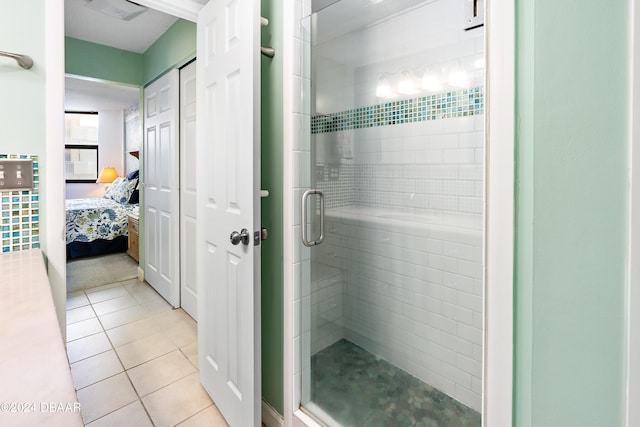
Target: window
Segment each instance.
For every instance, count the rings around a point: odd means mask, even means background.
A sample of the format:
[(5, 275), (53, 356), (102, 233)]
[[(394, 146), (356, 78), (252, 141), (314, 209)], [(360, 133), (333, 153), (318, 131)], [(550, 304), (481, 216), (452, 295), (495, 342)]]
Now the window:
[(65, 115), (65, 179), (67, 183), (95, 183), (98, 177), (98, 114), (86, 112), (67, 112)]

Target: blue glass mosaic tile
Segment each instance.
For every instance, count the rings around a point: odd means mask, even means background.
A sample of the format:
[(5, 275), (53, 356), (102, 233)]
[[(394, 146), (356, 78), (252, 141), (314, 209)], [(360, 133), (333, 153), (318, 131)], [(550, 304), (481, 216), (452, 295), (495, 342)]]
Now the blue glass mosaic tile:
[(396, 125), (409, 123), (458, 117), (464, 117), (484, 114), (484, 93), (482, 87), (476, 87), (416, 98), (393, 101), (378, 105), (368, 106), (330, 114), (313, 116), (311, 120), (311, 133), (314, 134), (383, 126)]
[(0, 193), (2, 226), (2, 242), (1, 249), (2, 253), (31, 249), (40, 247), (39, 238), (39, 186), (37, 183), (39, 180), (39, 167), (38, 156), (26, 155), (0, 154), (0, 158), (18, 159), (16, 158), (25, 159), (30, 158), (34, 160), (33, 164), (34, 180), (34, 189), (30, 191), (18, 191), (4, 192)]

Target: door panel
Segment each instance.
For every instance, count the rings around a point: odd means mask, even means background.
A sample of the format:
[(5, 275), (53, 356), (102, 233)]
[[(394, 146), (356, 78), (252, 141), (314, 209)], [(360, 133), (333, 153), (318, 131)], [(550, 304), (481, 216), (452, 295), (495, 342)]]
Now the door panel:
[(145, 279), (174, 307), (180, 306), (179, 247), (179, 162), (178, 125), (178, 70), (173, 70), (145, 88), (145, 108), (144, 175), (144, 205), (145, 219), (144, 223), (145, 267)]
[[(199, 350), (201, 382), (232, 427), (260, 426), (261, 415), (260, 350), (260, 283), (259, 274), (260, 246), (254, 246), (253, 232), (260, 229), (259, 179), (260, 175), (259, 148), (259, 24), (259, 2), (255, 0), (229, 0), (209, 3), (201, 10), (198, 21), (198, 63), (197, 67), (198, 127), (198, 168), (197, 219)], [(249, 233), (248, 244), (231, 244), (230, 233), (247, 229)]]
[(196, 196), (197, 192), (197, 176), (196, 111), (196, 63), (192, 62), (180, 70), (180, 156), (181, 168), (180, 201), (181, 207), (180, 211), (181, 247), (181, 306), (192, 317), (197, 320), (196, 244), (197, 240), (196, 228), (197, 210)]

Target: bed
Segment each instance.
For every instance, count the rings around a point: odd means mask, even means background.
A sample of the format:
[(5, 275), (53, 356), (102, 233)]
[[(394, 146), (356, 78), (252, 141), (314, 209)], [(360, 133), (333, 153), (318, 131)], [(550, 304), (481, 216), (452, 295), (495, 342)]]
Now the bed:
[(126, 178), (118, 178), (105, 193), (102, 198), (79, 199), (72, 199), (66, 200), (66, 254), (69, 259), (126, 251), (128, 238), (128, 223), (127, 214), (132, 213), (138, 214), (139, 205), (137, 199), (137, 175), (134, 181)]

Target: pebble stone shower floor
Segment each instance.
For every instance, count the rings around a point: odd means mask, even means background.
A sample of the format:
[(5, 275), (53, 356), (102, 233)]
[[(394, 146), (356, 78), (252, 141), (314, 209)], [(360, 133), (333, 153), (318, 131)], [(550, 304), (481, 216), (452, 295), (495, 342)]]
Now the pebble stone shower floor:
[(481, 417), (479, 413), (387, 362), (346, 340), (342, 339), (313, 356), (311, 362), (312, 387), (311, 400), (344, 427), (481, 427)]

